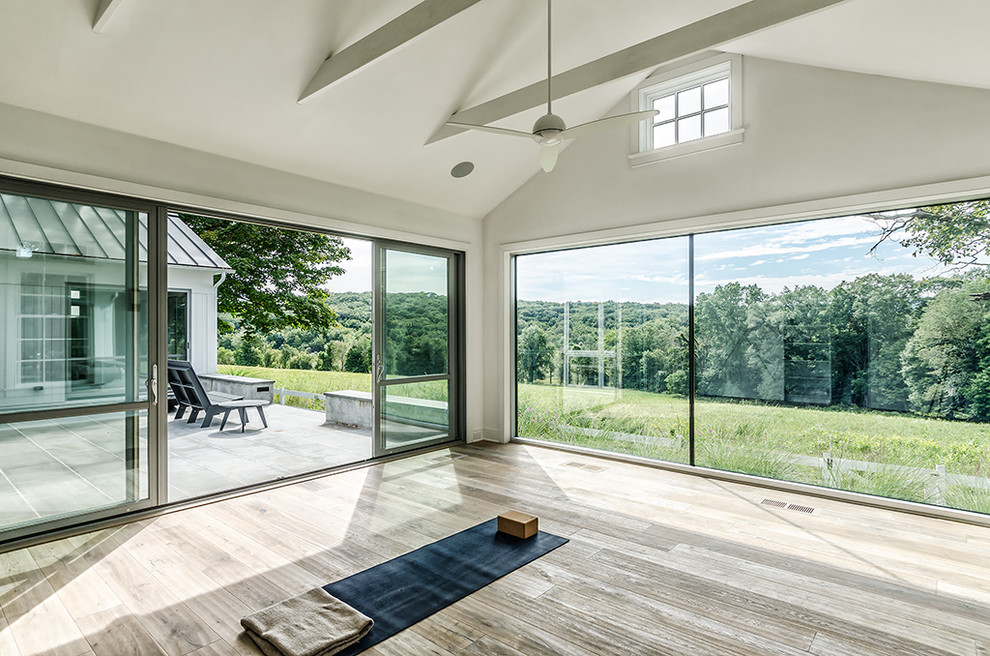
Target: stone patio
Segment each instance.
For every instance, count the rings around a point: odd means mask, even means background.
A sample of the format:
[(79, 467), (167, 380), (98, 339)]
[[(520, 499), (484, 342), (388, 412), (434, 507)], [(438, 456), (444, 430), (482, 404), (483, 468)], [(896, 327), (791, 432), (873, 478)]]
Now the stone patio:
[[(281, 405), (271, 405), (264, 407), (269, 427), (264, 429), (256, 409), (248, 409), (248, 421), (243, 432), (235, 412), (221, 432), (219, 416), (203, 429), (200, 421), (188, 424), (186, 416), (176, 421), (172, 411), (167, 422), (169, 502), (179, 501), (327, 468), (371, 459), (373, 430), (326, 422), (326, 412)], [(125, 464), (123, 418), (120, 413), (38, 421), (21, 424), (0, 424), (0, 529), (122, 504), (129, 497)], [(387, 419), (383, 427), (391, 447), (433, 440), (446, 434), (444, 429)], [(147, 447), (146, 424), (142, 418), (140, 426), (138, 483), (141, 497), (147, 497)]]
[(169, 500), (175, 501), (343, 464), (365, 460), (372, 457), (372, 435), (370, 430), (325, 423), (325, 412), (280, 405), (271, 405), (264, 408), (270, 428), (264, 428), (255, 409), (248, 410), (248, 422), (243, 433), (235, 412), (221, 432), (219, 418), (215, 418), (208, 428), (200, 428), (200, 422), (187, 423), (185, 418), (168, 420), (169, 484)]

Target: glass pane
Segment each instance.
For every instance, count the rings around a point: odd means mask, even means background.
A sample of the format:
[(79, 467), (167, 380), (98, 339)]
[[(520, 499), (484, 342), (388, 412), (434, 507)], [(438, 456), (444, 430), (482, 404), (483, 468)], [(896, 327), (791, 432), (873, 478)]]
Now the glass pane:
[(701, 111), (701, 86), (682, 91), (677, 94), (678, 116), (687, 116), (685, 115), (696, 113)]
[(167, 300), (167, 321), (168, 359), (188, 360), (187, 343), (187, 328), (188, 324), (187, 305), (188, 294), (184, 292), (169, 292)]
[(727, 132), (729, 131), (729, 108), (723, 108), (721, 109), (704, 113), (704, 136), (710, 136)]
[(148, 498), (149, 480), (147, 453), (147, 414), (142, 412), (105, 414), (0, 425), (0, 531), (22, 526), (123, 505)]
[(675, 144), (676, 140), (675, 128), (674, 121), (660, 125), (654, 126), (653, 133), (653, 148), (659, 148)]
[(381, 390), (382, 415), (381, 422), (381, 431), (386, 449), (408, 446), (449, 436), (449, 382), (445, 380), (385, 385)]
[(676, 462), (688, 461), (687, 321), (688, 317), (687, 238), (677, 238), (516, 257), (517, 299), (517, 435)]
[(385, 376), (389, 378), (444, 374), (448, 372), (448, 261), (446, 257), (400, 251), (386, 250), (384, 254), (385, 262), (385, 288), (383, 293), (384, 351)]
[(721, 80), (704, 85), (703, 89), (704, 103), (704, 108), (709, 109), (723, 105), (729, 104), (729, 80), (726, 78)]
[(147, 265), (147, 215), (137, 213), (0, 193), (0, 306), (13, 310), (0, 315), (0, 333), (5, 339), (0, 345), (0, 412), (141, 401), (147, 399)]
[(658, 110), (660, 113), (653, 119), (658, 122), (662, 122), (671, 120), (675, 118), (676, 114), (675, 96), (673, 94), (653, 99), (653, 109)]
[(701, 127), (701, 115), (697, 115), (684, 119), (678, 120), (678, 142), (681, 143), (697, 139), (702, 136)]
[(856, 216), (696, 236), (696, 462), (703, 466), (919, 502), (990, 513), (990, 451), (986, 449), (990, 411), (986, 368), (990, 355), (990, 285), (976, 267), (949, 268), (892, 240), (881, 242), (881, 225), (896, 218), (909, 224), (918, 217), (942, 217), (965, 230), (965, 225), (985, 226), (986, 201), (884, 215)]

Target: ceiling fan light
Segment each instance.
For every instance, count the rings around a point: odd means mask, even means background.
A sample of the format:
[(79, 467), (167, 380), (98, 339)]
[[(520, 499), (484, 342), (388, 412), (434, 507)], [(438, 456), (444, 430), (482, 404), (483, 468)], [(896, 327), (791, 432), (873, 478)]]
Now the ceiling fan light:
[(534, 135), (543, 135), (550, 132), (562, 132), (566, 129), (566, 125), (562, 118), (552, 113), (548, 113), (540, 117), (535, 123), (532, 130)]

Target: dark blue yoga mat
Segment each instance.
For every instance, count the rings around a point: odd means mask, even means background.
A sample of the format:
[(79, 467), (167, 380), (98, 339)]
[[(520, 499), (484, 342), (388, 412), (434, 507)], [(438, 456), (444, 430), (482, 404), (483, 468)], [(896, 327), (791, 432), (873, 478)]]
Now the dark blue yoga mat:
[(373, 619), (374, 627), (360, 642), (340, 652), (341, 656), (356, 654), (382, 641), (567, 542), (569, 540), (542, 531), (525, 540), (496, 532), (496, 519), (488, 521), (323, 587), (325, 591)]

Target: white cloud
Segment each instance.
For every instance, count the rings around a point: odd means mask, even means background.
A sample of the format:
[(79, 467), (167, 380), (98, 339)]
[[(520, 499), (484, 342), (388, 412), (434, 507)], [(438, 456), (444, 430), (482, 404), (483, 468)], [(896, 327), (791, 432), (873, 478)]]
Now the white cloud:
[(826, 238), (866, 234), (875, 236), (879, 231), (878, 226), (870, 219), (860, 216), (850, 216), (826, 220), (796, 223), (767, 229), (780, 232), (776, 235), (769, 237), (766, 241), (777, 244), (798, 244)]
[(343, 244), (351, 250), (351, 259), (340, 264), (345, 271), (344, 275), (332, 279), (324, 288), (334, 292), (355, 292), (370, 291), (372, 287), (372, 245), (371, 241), (349, 238), (342, 238)]
[[(638, 274), (629, 274), (618, 277), (619, 280), (653, 283), (661, 283), (681, 285), (687, 284), (686, 271), (684, 275), (666, 276), (649, 276)], [(624, 289), (630, 289), (627, 287)]]
[(790, 246), (767, 243), (754, 244), (750, 246), (732, 250), (718, 251), (700, 255), (696, 255), (696, 261), (712, 261), (745, 257), (778, 256), (788, 255), (796, 253), (804, 253), (817, 252), (831, 249), (852, 247), (875, 243), (875, 237), (845, 237), (838, 239), (807, 245), (796, 245)]
[(810, 254), (806, 253), (799, 255), (790, 258), (791, 262), (792, 261), (802, 260), (810, 258)]

